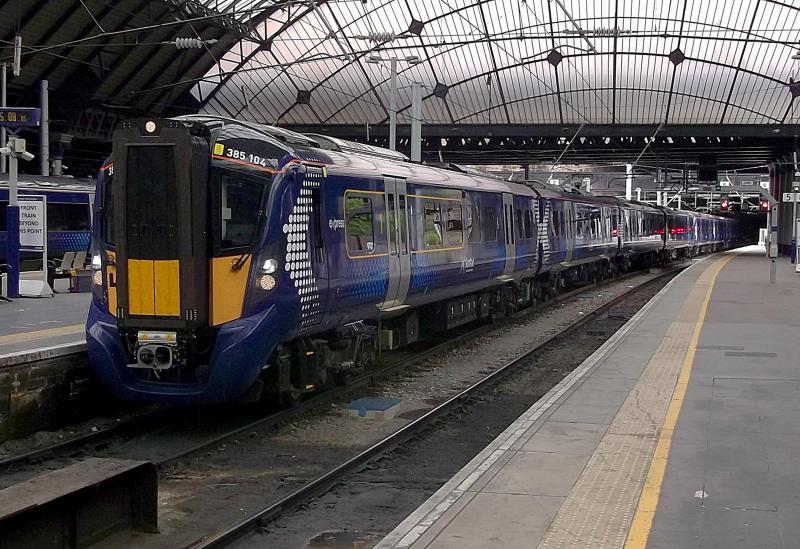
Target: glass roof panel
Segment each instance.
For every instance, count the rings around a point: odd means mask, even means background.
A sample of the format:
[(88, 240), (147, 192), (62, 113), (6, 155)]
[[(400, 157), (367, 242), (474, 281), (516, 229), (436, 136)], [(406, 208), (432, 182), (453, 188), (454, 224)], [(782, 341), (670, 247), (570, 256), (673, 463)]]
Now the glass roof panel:
[[(800, 1), (735, 0), (668, 2), (649, 0), (434, 0), (422, 2), (391, 0), (330, 0), (314, 4), (273, 0), (202, 0), (203, 5), (252, 25), (251, 37), (232, 48), (192, 91), (206, 109), (290, 124), (370, 124), (386, 122), (390, 95), (389, 58), (399, 58), (397, 102), (401, 124), (410, 120), (411, 82), (423, 85), (423, 118), (426, 123), (689, 123), (785, 123), (791, 100), (789, 80), (797, 77), (798, 61), (790, 59), (800, 41)], [(415, 66), (405, 61), (411, 56), (421, 61)], [(371, 56), (383, 59), (377, 64), (367, 62)]]

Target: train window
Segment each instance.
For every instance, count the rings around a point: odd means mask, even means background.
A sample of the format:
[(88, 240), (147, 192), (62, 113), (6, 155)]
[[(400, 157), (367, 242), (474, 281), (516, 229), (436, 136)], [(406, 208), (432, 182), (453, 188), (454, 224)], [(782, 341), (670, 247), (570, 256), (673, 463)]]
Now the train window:
[(311, 195), (313, 211), (313, 228), (315, 258), (318, 263), (324, 261), (324, 240), (322, 232), (323, 223), (322, 206), (321, 194), (319, 188), (313, 188), (311, 191)]
[(497, 241), (497, 215), (495, 207), (484, 207), (482, 222), (482, 230), (485, 242), (493, 242)]
[(443, 246), (444, 241), (442, 227), (442, 219), (441, 204), (432, 200), (424, 199), (423, 202), (423, 229), (424, 245), (425, 249), (435, 249)]
[(88, 231), (90, 227), (88, 204), (70, 204), (49, 202), (47, 205), (47, 219), (48, 231)]
[(219, 187), (219, 204), (220, 236), (219, 245), (220, 249), (227, 249), (245, 247), (251, 245), (255, 236), (260, 220), (260, 209), (266, 180), (238, 171), (222, 169), (215, 169)]
[(6, 231), (6, 208), (9, 202), (4, 201), (0, 201), (0, 231)]
[(468, 235), (468, 241), (471, 243), (476, 243), (481, 241), (481, 224), (480, 209), (477, 204), (471, 204), (467, 211), (467, 219), (465, 224)]
[(373, 221), (373, 209), (371, 197), (346, 193), (345, 197), (346, 243), (348, 254), (352, 256), (365, 255), (373, 253), (375, 249)]
[(446, 227), (448, 246), (463, 246), (463, 233), (462, 210), (460, 202), (448, 201), (447, 204)]
[(523, 220), (523, 211), (518, 208), (515, 211), (515, 217), (516, 217), (515, 221), (517, 234), (517, 239), (525, 239)]
[(397, 226), (396, 217), (395, 198), (394, 194), (390, 193), (386, 195), (386, 207), (388, 226), (388, 240), (389, 250), (392, 255), (396, 255), (396, 240)]
[(406, 254), (408, 251), (408, 238), (407, 221), (406, 200), (406, 195), (399, 195), (399, 210), (398, 214), (399, 216), (401, 252)]
[(530, 209), (526, 209), (525, 211), (524, 230), (524, 234), (527, 239), (533, 238), (533, 214)]
[(114, 218), (113, 179), (113, 175), (107, 173), (111, 170), (104, 170), (103, 174), (101, 224), (103, 240), (108, 244), (113, 245), (115, 241), (113, 227)]

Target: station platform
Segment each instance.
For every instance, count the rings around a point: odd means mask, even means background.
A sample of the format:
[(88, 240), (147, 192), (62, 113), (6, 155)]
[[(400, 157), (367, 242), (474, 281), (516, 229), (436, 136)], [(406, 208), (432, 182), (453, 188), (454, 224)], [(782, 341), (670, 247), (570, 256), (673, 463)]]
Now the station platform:
[(57, 293), (53, 298), (18, 298), (9, 303), (0, 299), (0, 365), (4, 364), (4, 357), (51, 347), (85, 343), (85, 324), (91, 297), (91, 293)]
[(778, 264), (777, 284), (769, 285), (769, 261), (761, 248), (755, 246), (702, 258), (673, 280), (595, 353), (522, 416), (378, 544), (377, 548), (633, 548), (795, 548), (800, 535), (800, 386), (800, 277), (785, 259)]

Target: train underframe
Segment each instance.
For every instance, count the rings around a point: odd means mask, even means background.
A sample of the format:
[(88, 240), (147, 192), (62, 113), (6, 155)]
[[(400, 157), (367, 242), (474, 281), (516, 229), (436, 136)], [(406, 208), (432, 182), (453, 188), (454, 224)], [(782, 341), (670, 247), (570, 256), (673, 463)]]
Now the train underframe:
[(287, 405), (297, 404), (303, 396), (331, 383), (343, 386), (349, 377), (359, 374), (376, 363), (381, 351), (405, 347), (419, 341), (425, 337), (478, 321), (492, 321), (551, 299), (566, 289), (612, 278), (623, 272), (662, 265), (674, 260), (682, 260), (721, 249), (722, 245), (711, 244), (702, 246), (684, 247), (605, 259), (585, 263), (523, 279), (512, 281), (480, 291), (429, 304), (388, 319), (355, 322), (333, 331), (280, 344), (272, 355), (258, 382), (258, 391), (250, 392), (270, 401), (279, 400)]

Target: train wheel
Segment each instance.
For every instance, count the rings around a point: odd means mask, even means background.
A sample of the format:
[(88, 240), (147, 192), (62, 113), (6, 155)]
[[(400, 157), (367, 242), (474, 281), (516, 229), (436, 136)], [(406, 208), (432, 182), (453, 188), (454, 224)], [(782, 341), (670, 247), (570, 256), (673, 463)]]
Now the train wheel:
[(347, 384), (347, 376), (346, 372), (342, 371), (331, 373), (331, 377), (335, 385), (339, 386), (343, 386)]
[(289, 408), (298, 406), (302, 401), (303, 394), (297, 390), (291, 390), (282, 392), (280, 397), (281, 403), (284, 407), (289, 407)]

